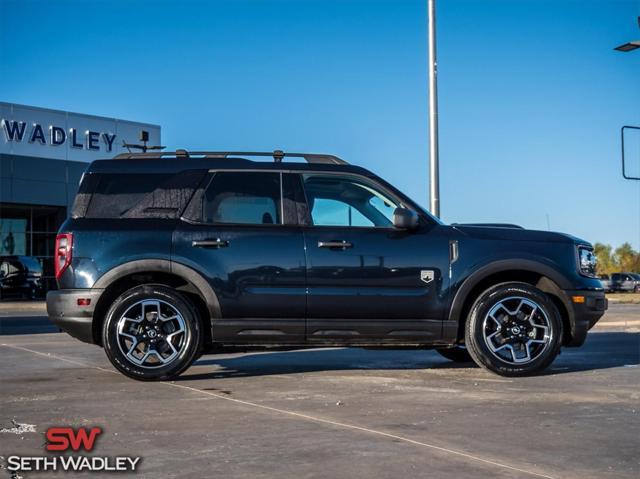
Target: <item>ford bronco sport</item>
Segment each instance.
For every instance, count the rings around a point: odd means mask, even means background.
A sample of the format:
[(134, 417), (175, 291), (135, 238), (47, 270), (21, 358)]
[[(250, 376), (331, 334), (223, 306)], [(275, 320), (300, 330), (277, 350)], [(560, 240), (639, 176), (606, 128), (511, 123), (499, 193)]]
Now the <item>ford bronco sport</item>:
[[(56, 240), (55, 263), (59, 290), (47, 293), (49, 319), (74, 337), (103, 347), (111, 363), (125, 375), (142, 380), (165, 380), (183, 373), (201, 354), (225, 347), (279, 347), (292, 348), (337, 346), (434, 348), (451, 361), (472, 361), (500, 375), (519, 376), (536, 373), (549, 366), (563, 346), (579, 346), (608, 306), (596, 270), (591, 244), (565, 234), (526, 230), (513, 225), (445, 225), (375, 174), (330, 155), (282, 153), (178, 152), (130, 154), (91, 163), (83, 176), (70, 218), (63, 224)], [(284, 157), (302, 157), (306, 163), (282, 162)], [(250, 161), (259, 155), (273, 157), (273, 161)]]

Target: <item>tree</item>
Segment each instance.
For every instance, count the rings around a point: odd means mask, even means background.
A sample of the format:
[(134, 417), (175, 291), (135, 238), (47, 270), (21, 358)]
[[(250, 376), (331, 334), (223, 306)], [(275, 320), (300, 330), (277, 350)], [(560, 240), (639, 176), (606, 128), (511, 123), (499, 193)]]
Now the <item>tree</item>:
[(635, 272), (640, 271), (640, 254), (634, 250), (630, 243), (626, 242), (615, 250), (614, 255), (615, 261), (620, 271), (631, 272)]
[(597, 259), (597, 265), (596, 269), (598, 275), (605, 274), (609, 275), (618, 270), (614, 258), (612, 254), (612, 246), (600, 243), (594, 243), (594, 253)]

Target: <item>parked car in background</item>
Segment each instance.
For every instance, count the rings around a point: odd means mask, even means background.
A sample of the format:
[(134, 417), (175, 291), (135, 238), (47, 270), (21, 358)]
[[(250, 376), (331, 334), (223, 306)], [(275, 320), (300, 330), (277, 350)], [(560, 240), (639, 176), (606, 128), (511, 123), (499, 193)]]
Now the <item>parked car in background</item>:
[(605, 292), (612, 292), (612, 286), (610, 277), (606, 274), (603, 274), (598, 276), (599, 279)]
[(43, 269), (40, 263), (36, 258), (28, 256), (0, 256), (0, 299), (7, 297), (22, 297), (33, 299), (44, 296), (42, 280)]
[(620, 292), (631, 292), (640, 293), (640, 274), (627, 272), (622, 272), (620, 273), (613, 273), (611, 276), (611, 284), (610, 286), (613, 291)]

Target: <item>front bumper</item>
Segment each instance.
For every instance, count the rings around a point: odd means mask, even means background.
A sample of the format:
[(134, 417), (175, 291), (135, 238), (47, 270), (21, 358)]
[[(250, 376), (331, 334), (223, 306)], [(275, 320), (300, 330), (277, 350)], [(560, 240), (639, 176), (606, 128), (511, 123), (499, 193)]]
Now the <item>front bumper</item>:
[[(96, 304), (103, 290), (90, 289), (83, 289), (81, 290), (65, 290), (49, 291), (46, 298), (47, 310), (50, 321), (61, 329), (77, 339), (89, 343), (95, 344), (93, 329), (93, 315)], [(78, 299), (89, 300), (89, 304), (81, 306), (78, 303)]]
[[(586, 338), (587, 333), (598, 321), (605, 313), (608, 307), (608, 301), (603, 290), (598, 291), (572, 290), (566, 290), (565, 293), (571, 306), (569, 313), (571, 317), (571, 336), (570, 341), (565, 345), (570, 346), (579, 346), (583, 344)], [(585, 300), (577, 299), (581, 297)]]

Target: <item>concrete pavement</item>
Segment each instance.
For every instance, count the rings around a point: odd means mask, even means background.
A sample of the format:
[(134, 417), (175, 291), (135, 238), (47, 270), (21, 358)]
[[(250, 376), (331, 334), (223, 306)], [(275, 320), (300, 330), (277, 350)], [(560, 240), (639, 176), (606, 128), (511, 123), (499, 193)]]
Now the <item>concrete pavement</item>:
[[(100, 348), (78, 342), (64, 334), (31, 334), (0, 337), (1, 429), (11, 430), (15, 423), (33, 425), (36, 432), (0, 433), (0, 454), (43, 455), (47, 426), (101, 426), (105, 431), (92, 454), (143, 456), (138, 477), (323, 477), (536, 478), (636, 478), (640, 473), (638, 432), (640, 428), (640, 335), (634, 326), (605, 328), (591, 334), (583, 348), (565, 349), (544, 376), (516, 379), (502, 378), (469, 364), (455, 365), (431, 351), (374, 351), (351, 348), (204, 356), (176, 382), (142, 383), (127, 379), (113, 369)], [(634, 309), (609, 312), (607, 320), (614, 323), (636, 320)]]

